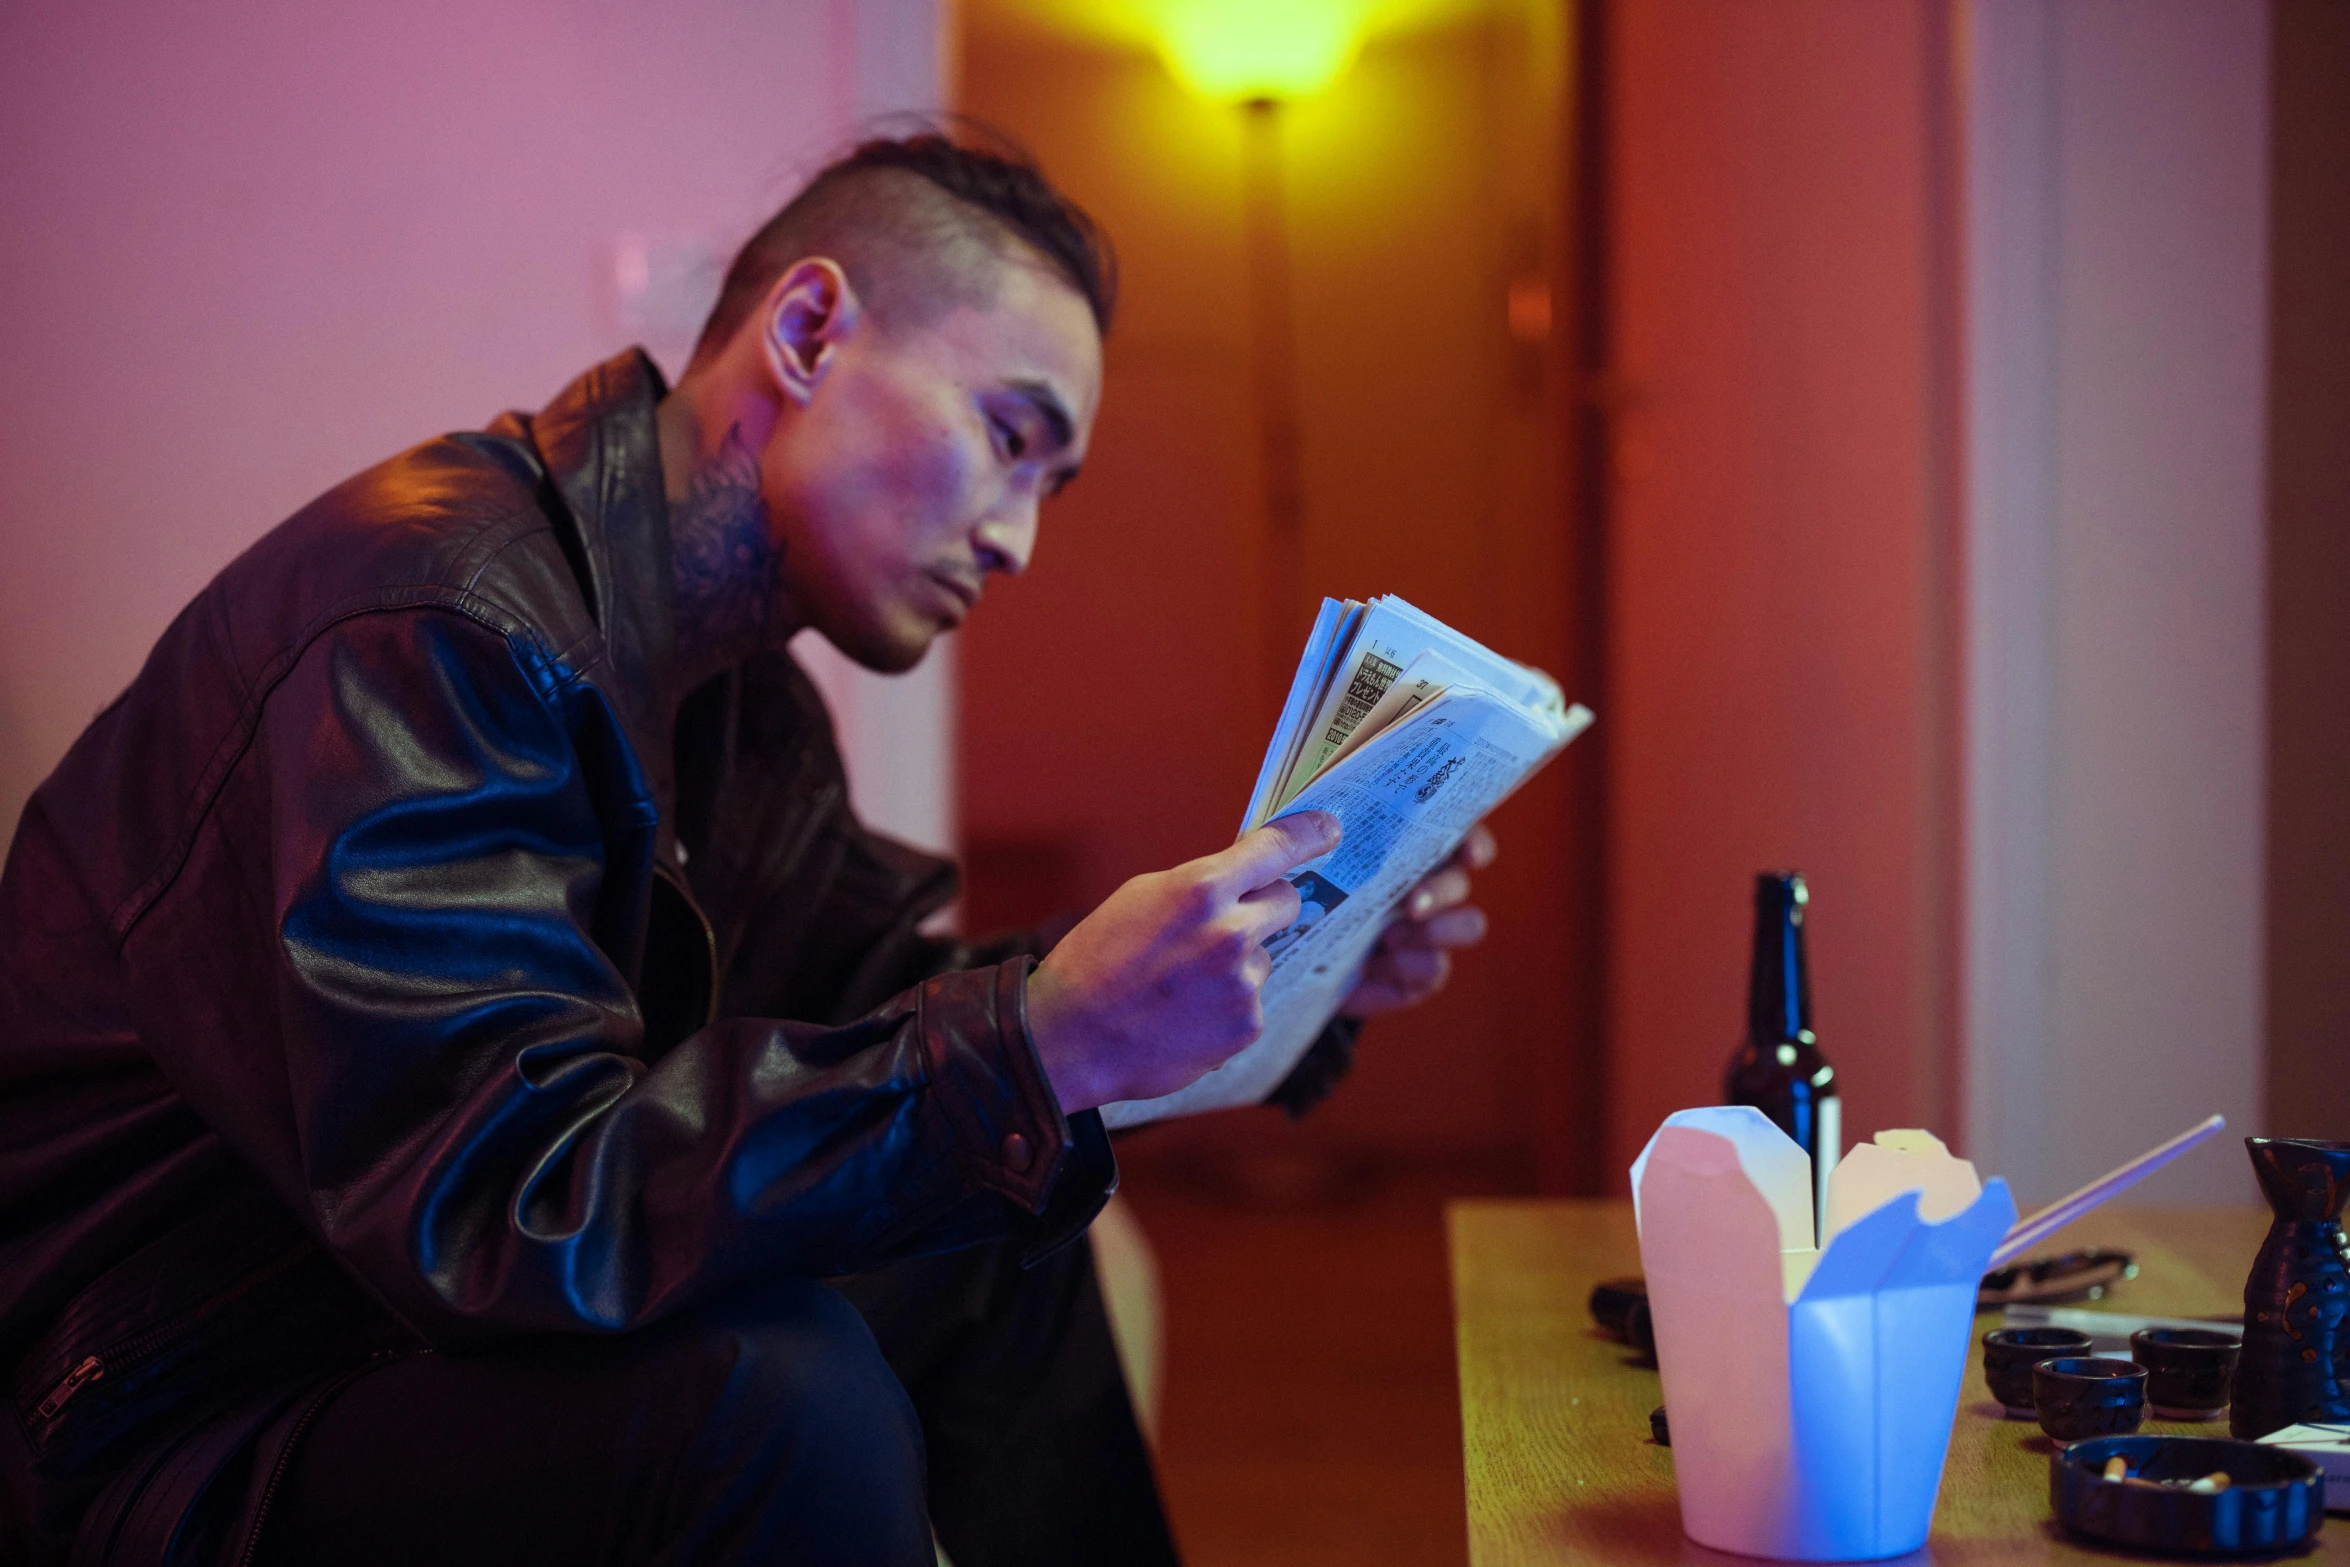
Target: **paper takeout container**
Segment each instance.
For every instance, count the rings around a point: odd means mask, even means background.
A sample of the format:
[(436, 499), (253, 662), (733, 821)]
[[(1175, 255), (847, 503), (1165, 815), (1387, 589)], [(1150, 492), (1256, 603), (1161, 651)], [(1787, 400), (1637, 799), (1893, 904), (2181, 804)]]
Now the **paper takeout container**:
[(1926, 1133), (1891, 1132), (1853, 1150), (1830, 1175), (1826, 1248), (1815, 1249), (1809, 1157), (1756, 1109), (1718, 1106), (1669, 1116), (1632, 1167), (1635, 1207), (1684, 1528), (1696, 1543), (1741, 1555), (1811, 1561), (1868, 1560), (1907, 1553), (1925, 1544), (1966, 1367), (1977, 1281), (2017, 1212), (2003, 1180), (1984, 1182)]

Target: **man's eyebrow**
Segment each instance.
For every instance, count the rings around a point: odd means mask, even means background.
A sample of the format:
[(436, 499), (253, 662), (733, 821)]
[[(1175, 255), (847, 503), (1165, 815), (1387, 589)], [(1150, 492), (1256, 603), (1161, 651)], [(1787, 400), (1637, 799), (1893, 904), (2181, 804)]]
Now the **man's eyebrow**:
[(1074, 421), (1055, 391), (1044, 382), (1032, 380), (1018, 380), (1011, 383), (1012, 389), (1032, 405), (1047, 426), (1054, 445), (1058, 448), (1067, 448), (1073, 441), (1075, 432)]

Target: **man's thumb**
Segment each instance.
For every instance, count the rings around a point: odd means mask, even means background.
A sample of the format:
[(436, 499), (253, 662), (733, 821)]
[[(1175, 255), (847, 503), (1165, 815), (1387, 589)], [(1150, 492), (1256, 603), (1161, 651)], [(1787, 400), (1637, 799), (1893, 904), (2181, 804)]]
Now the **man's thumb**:
[(1219, 857), (1226, 861), (1223, 871), (1233, 887), (1242, 894), (1268, 884), (1299, 865), (1335, 849), (1342, 835), (1337, 817), (1324, 811), (1301, 811), (1282, 816), (1243, 836)]

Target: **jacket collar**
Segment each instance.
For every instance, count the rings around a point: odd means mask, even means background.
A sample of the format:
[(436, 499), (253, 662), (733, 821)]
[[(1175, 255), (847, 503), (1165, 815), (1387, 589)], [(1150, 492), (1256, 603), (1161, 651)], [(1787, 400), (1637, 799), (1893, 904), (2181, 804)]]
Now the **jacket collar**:
[(610, 678), (597, 683), (605, 688), (654, 789), (665, 830), (673, 815), (673, 760), (670, 728), (674, 706), (674, 593), (666, 503), (654, 409), (668, 389), (660, 371), (640, 349), (631, 349), (594, 367), (570, 384), (531, 421), (531, 436), (576, 528), (589, 610), (601, 631)]

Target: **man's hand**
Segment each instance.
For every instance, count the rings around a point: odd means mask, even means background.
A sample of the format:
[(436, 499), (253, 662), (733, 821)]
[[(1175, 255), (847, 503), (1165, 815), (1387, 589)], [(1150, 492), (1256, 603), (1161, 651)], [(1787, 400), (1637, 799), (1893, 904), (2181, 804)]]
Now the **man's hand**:
[(1408, 895), (1375, 946), (1359, 981), (1339, 1008), (1342, 1016), (1362, 1018), (1415, 1005), (1442, 989), (1449, 976), (1451, 950), (1474, 945), (1484, 937), (1488, 925), (1483, 911), (1467, 903), (1471, 873), (1491, 864), (1496, 852), (1495, 839), (1482, 823), (1472, 829), (1456, 851)]
[(1027, 994), (1030, 1033), (1059, 1102), (1068, 1113), (1120, 1100), (1151, 1098), (1183, 1088), (1254, 1041), (1262, 1030), (1261, 988), (1271, 967), (1262, 942), (1295, 921), (1301, 908), (1298, 893), (1281, 877), (1337, 845), (1338, 824), (1328, 813), (1303, 812), (1268, 823), (1217, 854), (1129, 881), (1059, 941), (1032, 976)]

